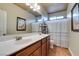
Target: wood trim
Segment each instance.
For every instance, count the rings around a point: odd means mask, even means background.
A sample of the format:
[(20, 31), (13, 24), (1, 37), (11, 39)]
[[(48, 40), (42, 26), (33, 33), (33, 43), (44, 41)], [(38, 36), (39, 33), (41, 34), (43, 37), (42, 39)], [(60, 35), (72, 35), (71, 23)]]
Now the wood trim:
[(68, 48), (69, 52), (70, 52), (71, 56), (75, 56), (74, 55), (71, 50), (72, 49)]

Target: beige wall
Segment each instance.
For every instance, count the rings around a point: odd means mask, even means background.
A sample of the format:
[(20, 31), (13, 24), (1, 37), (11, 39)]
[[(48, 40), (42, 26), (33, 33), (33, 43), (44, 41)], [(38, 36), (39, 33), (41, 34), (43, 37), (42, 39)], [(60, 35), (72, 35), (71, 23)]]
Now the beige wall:
[(79, 43), (79, 32), (75, 32), (71, 31), (71, 10), (74, 4), (74, 2), (72, 5), (72, 3), (68, 5), (67, 14), (67, 15), (69, 22), (70, 34), (69, 38), (70, 36), (69, 41), (69, 47), (71, 50), (73, 54), (74, 55), (78, 55), (79, 57), (79, 45), (78, 47)]
[[(0, 3), (0, 9), (3, 10), (7, 11), (7, 34), (13, 34), (22, 33), (31, 32), (31, 25), (28, 23), (33, 22), (34, 19), (35, 21), (35, 16), (34, 16), (28, 12), (19, 7), (15, 5), (10, 3), (5, 3), (7, 4), (3, 3)], [(26, 19), (26, 23), (27, 23), (26, 27), (26, 31), (16, 31), (16, 21), (17, 17), (21, 17)]]

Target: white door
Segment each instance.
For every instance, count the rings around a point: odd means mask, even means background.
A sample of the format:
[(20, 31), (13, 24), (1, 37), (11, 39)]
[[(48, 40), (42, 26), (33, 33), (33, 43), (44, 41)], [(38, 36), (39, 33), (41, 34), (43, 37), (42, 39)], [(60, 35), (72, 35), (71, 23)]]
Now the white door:
[(6, 34), (6, 30), (7, 22), (7, 15), (6, 11), (0, 10), (0, 35)]

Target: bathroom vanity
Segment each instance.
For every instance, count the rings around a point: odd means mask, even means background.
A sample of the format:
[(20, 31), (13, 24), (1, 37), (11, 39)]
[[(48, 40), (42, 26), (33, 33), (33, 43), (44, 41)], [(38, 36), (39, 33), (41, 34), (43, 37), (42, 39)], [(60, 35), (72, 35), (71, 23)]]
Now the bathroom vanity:
[[(0, 44), (0, 55), (9, 55), (9, 56), (47, 56), (49, 54), (49, 49), (50, 49), (50, 36), (48, 34), (34, 35), (32, 36), (25, 37), (21, 40), (20, 41), (15, 41), (15, 40), (9, 40), (10, 41), (4, 42), (6, 44), (2, 46), (2, 49)], [(1, 51), (1, 49), (4, 51)], [(2, 44), (4, 44), (2, 43)], [(0, 43), (1, 44), (1, 43)], [(8, 43), (8, 44), (7, 43)]]
[[(44, 38), (36, 42), (35, 42), (32, 44), (16, 52), (10, 55), (13, 55), (16, 56), (14, 55), (19, 56), (47, 56), (49, 52), (50, 41), (48, 40), (50, 40), (49, 36), (48, 36)], [(27, 44), (27, 43), (26, 42), (26, 44)]]

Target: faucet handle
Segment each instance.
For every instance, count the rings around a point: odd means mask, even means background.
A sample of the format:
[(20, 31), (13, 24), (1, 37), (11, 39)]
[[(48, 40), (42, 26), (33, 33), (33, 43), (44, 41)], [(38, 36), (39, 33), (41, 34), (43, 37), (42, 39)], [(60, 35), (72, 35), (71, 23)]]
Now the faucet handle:
[(16, 36), (16, 40), (21, 40), (23, 38), (20, 36)]

